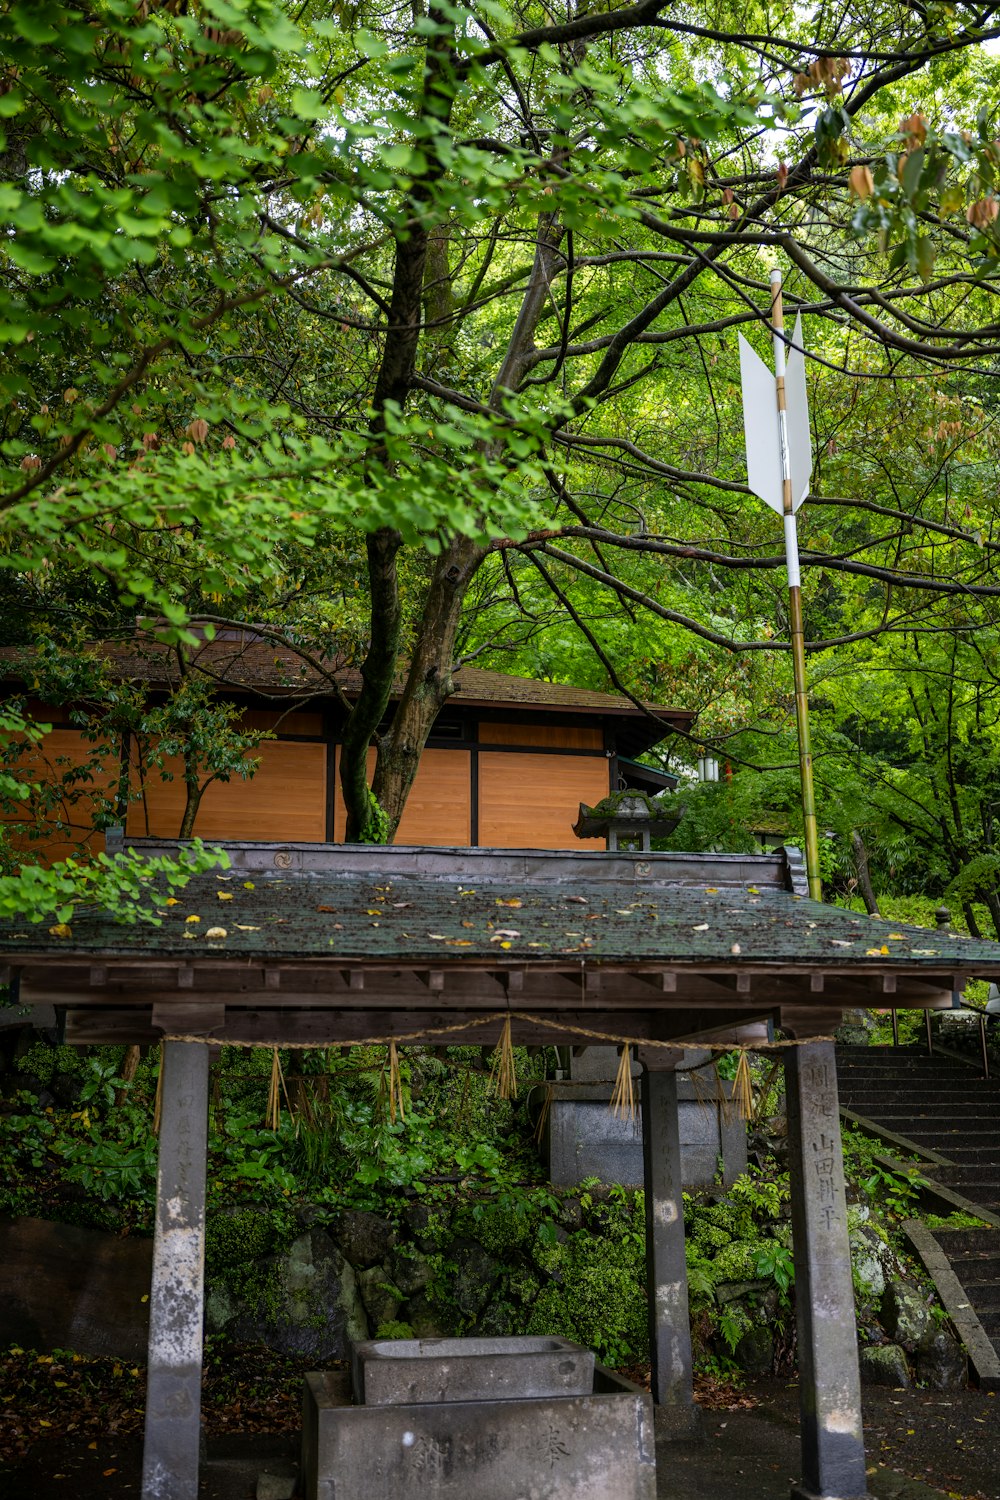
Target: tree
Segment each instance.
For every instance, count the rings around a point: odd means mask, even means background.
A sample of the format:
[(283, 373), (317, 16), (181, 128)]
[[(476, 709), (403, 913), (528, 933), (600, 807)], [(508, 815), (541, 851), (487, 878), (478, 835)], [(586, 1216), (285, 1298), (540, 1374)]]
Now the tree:
[[(14, 355), (8, 369), (3, 508), (11, 569), (42, 593), (50, 567), (107, 580), (114, 608), (162, 615), (174, 632), (250, 619), (312, 657), (353, 639), (364, 686), (344, 708), (342, 775), (350, 838), (392, 837), (430, 727), (450, 691), (469, 590), (489, 599), (468, 636), (469, 650), (485, 651), (535, 590), (556, 601), (617, 684), (629, 689), (592, 617), (652, 619), (782, 676), (780, 553), (743, 483), (732, 333), (767, 314), (767, 259), (787, 258), (789, 300), (803, 312), (814, 367), (830, 391), (816, 421), (830, 427), (816, 475), (824, 522), (804, 548), (813, 653), (899, 630), (933, 630), (953, 599), (989, 614), (996, 542), (987, 522), (956, 518), (938, 494), (886, 504), (868, 493), (881, 445), (868, 439), (854, 468), (836, 458), (837, 402), (945, 377), (962, 391), (988, 379), (998, 350), (989, 285), (997, 267), (996, 150), (981, 98), (995, 88), (997, 65), (980, 44), (1000, 34), (993, 5), (918, 12), (888, 7), (750, 24), (648, 2), (554, 15), (538, 8), (437, 4), (413, 11), (252, 0), (91, 8), (47, 1), (4, 17), (6, 153), (9, 284), (2, 309)], [(869, 590), (860, 628), (851, 590), (859, 578)], [(373, 736), (379, 749), (371, 788), (365, 762)]]

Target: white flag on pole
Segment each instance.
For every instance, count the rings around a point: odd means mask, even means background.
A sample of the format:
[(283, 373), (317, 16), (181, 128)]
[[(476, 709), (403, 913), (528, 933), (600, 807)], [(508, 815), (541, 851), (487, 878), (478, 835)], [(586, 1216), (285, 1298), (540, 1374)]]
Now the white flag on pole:
[[(748, 476), (750, 489), (779, 514), (784, 510), (782, 472), (781, 437), (775, 390), (775, 376), (740, 334), (739, 347)], [(796, 320), (785, 372), (786, 420), (789, 471), (792, 483), (793, 511), (797, 511), (808, 493), (812, 467), (810, 431), (800, 316)]]

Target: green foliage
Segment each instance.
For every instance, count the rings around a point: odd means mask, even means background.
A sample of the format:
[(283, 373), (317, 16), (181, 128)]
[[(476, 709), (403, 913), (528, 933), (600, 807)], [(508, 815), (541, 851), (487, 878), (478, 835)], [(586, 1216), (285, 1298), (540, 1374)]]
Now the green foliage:
[(552, 1264), (559, 1267), (559, 1280), (543, 1285), (531, 1310), (526, 1331), (530, 1334), (569, 1337), (594, 1349), (602, 1360), (615, 1366), (644, 1356), (648, 1346), (642, 1253), (627, 1240), (595, 1240), (589, 1235), (577, 1232), (552, 1257)]

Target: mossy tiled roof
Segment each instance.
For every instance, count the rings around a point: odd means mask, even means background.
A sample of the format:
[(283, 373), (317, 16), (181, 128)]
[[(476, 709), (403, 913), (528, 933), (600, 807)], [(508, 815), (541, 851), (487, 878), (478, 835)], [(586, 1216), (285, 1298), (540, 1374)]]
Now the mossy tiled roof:
[(0, 949), (8, 954), (96, 954), (180, 959), (303, 960), (336, 959), (416, 966), (603, 963), (617, 967), (679, 964), (730, 968), (770, 965), (846, 970), (856, 968), (1000, 975), (1000, 945), (867, 917), (768, 885), (745, 882), (717, 886), (600, 878), (599, 862), (582, 878), (538, 881), (484, 871), (484, 878), (446, 879), (398, 872), (392, 874), (308, 872), (262, 873), (239, 869), (195, 879), (172, 905), (158, 905), (160, 925), (123, 926), (94, 911), (78, 912), (66, 935), (21, 921), (0, 923)]

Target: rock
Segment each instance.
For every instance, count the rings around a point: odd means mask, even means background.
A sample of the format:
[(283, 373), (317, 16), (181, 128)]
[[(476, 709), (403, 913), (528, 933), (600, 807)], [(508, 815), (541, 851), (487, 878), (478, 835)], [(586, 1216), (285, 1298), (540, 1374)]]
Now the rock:
[(850, 1228), (850, 1217), (854, 1209), (849, 1211), (849, 1241), (854, 1275), (863, 1296), (872, 1299), (882, 1298), (889, 1278), (895, 1273), (898, 1263), (890, 1247), (886, 1245), (873, 1226), (861, 1219)]
[(431, 1261), (423, 1254), (408, 1254), (398, 1250), (393, 1256), (390, 1264), (392, 1284), (397, 1287), (404, 1298), (408, 1298), (425, 1289), (433, 1278), (434, 1267)]
[(387, 1260), (395, 1244), (395, 1232), (391, 1223), (378, 1215), (360, 1210), (347, 1210), (341, 1216), (333, 1232), (333, 1238), (353, 1267), (368, 1268)]
[(95, 1230), (26, 1217), (0, 1221), (0, 1260), (4, 1274), (4, 1294), (0, 1302), (0, 1346), (18, 1343), (40, 1351), (68, 1348), (83, 1354), (144, 1361), (147, 1349), (152, 1239), (129, 1236), (125, 1238)]
[(762, 1375), (769, 1374), (773, 1368), (774, 1350), (773, 1335), (767, 1326), (758, 1326), (749, 1329), (742, 1335), (734, 1351), (734, 1357), (741, 1370), (750, 1375)]
[(415, 1202), (405, 1206), (402, 1217), (409, 1235), (422, 1252), (430, 1252), (437, 1247), (440, 1228), (440, 1222), (430, 1208), (425, 1203)]
[(760, 1280), (756, 1280), (725, 1282), (717, 1286), (714, 1293), (716, 1301), (719, 1305), (749, 1297), (755, 1298), (767, 1291), (769, 1284), (766, 1280)]
[(315, 1229), (298, 1237), (283, 1255), (267, 1258), (255, 1268), (253, 1286), (244, 1297), (232, 1280), (223, 1288), (213, 1284), (206, 1304), (210, 1331), (224, 1331), (228, 1337), (239, 1343), (262, 1343), (281, 1354), (303, 1355), (320, 1360), (347, 1358), (351, 1341), (369, 1338), (368, 1322), (353, 1269), (325, 1233)]
[(458, 1264), (452, 1287), (454, 1300), (461, 1313), (469, 1317), (477, 1317), (488, 1301), (492, 1288), (496, 1281), (501, 1268), (498, 1261), (480, 1246), (474, 1246), (463, 1255)]
[(425, 1292), (421, 1292), (404, 1306), (405, 1320), (411, 1327), (415, 1338), (426, 1338), (447, 1337), (452, 1331), (445, 1312), (432, 1302)]
[(894, 1279), (887, 1282), (882, 1299), (880, 1314), (882, 1323), (888, 1334), (909, 1352), (913, 1352), (930, 1326), (930, 1314), (927, 1304), (917, 1289), (902, 1280)]
[(927, 1329), (917, 1345), (916, 1360), (917, 1377), (919, 1382), (936, 1390), (954, 1390), (963, 1388), (968, 1378), (967, 1357), (959, 1342), (946, 1327), (931, 1327)]
[(862, 1383), (887, 1386), (897, 1389), (910, 1387), (910, 1376), (906, 1356), (902, 1348), (896, 1344), (885, 1344), (878, 1346), (861, 1348), (860, 1353), (860, 1372)]
[(356, 1273), (356, 1277), (361, 1297), (372, 1328), (376, 1330), (383, 1324), (396, 1320), (402, 1300), (393, 1284), (385, 1267), (377, 1266)]

